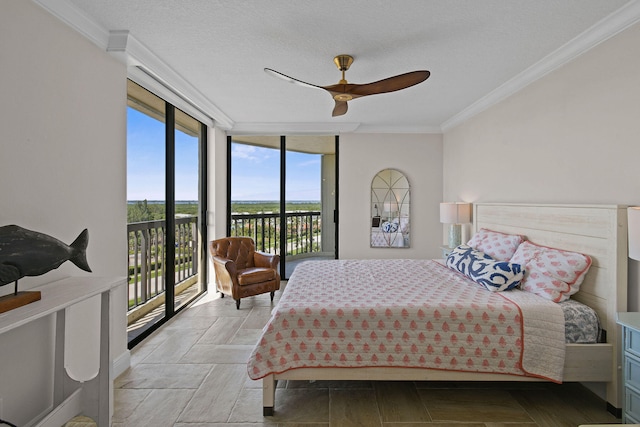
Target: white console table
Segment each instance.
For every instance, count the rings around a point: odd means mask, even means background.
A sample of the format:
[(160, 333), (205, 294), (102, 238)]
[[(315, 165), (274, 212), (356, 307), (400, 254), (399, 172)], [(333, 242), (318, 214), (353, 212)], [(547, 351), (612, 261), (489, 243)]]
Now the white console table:
[[(109, 334), (111, 290), (126, 283), (126, 278), (119, 278), (86, 276), (65, 278), (34, 289), (41, 292), (41, 300), (29, 304), (4, 313), (0, 314), (0, 335), (41, 318), (52, 314), (56, 315), (54, 362), (53, 409), (45, 416), (36, 422), (36, 427), (59, 427), (75, 416), (81, 413), (95, 420), (99, 426), (110, 426), (110, 406), (112, 395), (110, 383)], [(72, 380), (67, 374), (64, 367), (65, 321), (65, 313), (67, 308), (97, 295), (101, 295), (99, 370), (97, 377), (83, 383)]]

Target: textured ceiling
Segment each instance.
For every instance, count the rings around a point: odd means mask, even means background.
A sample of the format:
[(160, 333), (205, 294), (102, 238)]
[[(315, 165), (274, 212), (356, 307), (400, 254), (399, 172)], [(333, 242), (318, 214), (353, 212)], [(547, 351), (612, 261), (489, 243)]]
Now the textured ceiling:
[[(71, 0), (72, 4), (105, 30), (127, 30), (227, 116), (236, 128), (246, 126), (303, 124), (359, 123), (359, 130), (416, 130), (440, 127), (467, 108), (538, 62), (626, 4), (629, 0), (326, 0), (322, 1), (296, 0), (242, 1), (232, 0)], [(332, 119), (333, 101), (328, 93), (290, 84), (266, 74), (262, 68), (268, 67), (313, 84), (326, 85), (337, 83), (341, 75), (331, 60), (336, 54), (351, 54), (356, 60), (346, 75), (348, 82), (365, 83), (414, 70), (431, 70), (431, 77), (420, 85), (398, 92), (371, 96), (351, 101), (346, 115)]]

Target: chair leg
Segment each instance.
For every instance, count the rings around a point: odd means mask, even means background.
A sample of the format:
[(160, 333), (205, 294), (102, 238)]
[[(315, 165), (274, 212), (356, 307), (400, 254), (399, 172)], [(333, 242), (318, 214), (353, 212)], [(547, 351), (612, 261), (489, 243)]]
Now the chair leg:
[(242, 300), (238, 299), (236, 301), (236, 307), (238, 311), (240, 307), (240, 301)]
[(270, 293), (271, 301), (273, 302), (274, 299), (275, 291), (271, 291)]

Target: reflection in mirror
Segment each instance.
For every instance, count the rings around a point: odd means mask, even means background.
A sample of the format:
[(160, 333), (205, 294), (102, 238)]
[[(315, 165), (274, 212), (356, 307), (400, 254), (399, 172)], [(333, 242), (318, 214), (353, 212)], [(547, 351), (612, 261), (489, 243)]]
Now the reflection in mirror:
[(376, 174), (372, 181), (371, 188), (371, 247), (400, 248), (410, 248), (410, 188), (408, 180), (402, 172), (394, 169), (385, 169)]

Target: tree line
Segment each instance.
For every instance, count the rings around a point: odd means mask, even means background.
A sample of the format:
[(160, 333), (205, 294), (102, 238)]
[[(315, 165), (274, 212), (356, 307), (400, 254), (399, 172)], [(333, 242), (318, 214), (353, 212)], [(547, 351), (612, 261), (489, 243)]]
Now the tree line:
[[(154, 221), (165, 219), (165, 203), (161, 202), (154, 202), (150, 203), (146, 200), (132, 202), (128, 203), (127, 223)], [(279, 212), (280, 208), (279, 202), (275, 201), (265, 201), (263, 202), (232, 202), (231, 207), (233, 213), (247, 213), (252, 214), (270, 212)], [(304, 202), (286, 203), (286, 211), (300, 211), (304, 212), (321, 210), (321, 202), (310, 201)], [(198, 216), (198, 203), (181, 203), (175, 204), (175, 211), (177, 215), (185, 215)]]

